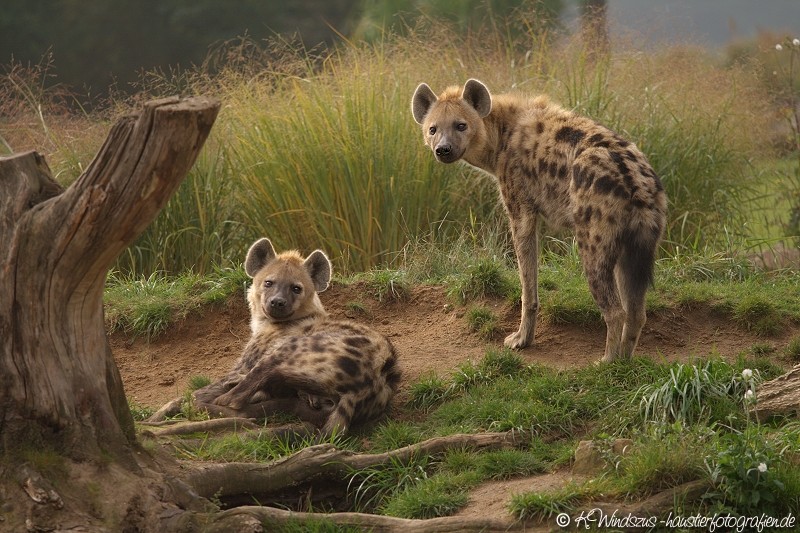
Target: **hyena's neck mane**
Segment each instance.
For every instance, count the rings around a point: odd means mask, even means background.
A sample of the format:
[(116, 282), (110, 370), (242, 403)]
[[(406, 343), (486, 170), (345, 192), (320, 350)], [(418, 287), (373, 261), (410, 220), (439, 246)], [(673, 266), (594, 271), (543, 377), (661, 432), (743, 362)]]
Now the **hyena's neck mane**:
[(313, 295), (315, 300), (309, 312), (301, 317), (283, 321), (272, 321), (261, 312), (257, 302), (250, 301), (251, 315), (251, 330), (253, 334), (258, 334), (266, 332), (270, 333), (274, 332), (279, 335), (292, 334), (294, 329), (301, 329), (307, 325), (317, 321), (325, 319), (328, 315), (321, 303), (317, 294)]
[(328, 318), (328, 314), (320, 304), (312, 313), (300, 318), (284, 321), (271, 321), (264, 317), (254, 318), (251, 325), (252, 329), (254, 335), (279, 337), (287, 335), (295, 335), (299, 333), (308, 326), (325, 319)]
[(492, 97), (492, 111), (483, 119), (484, 133), (476, 150), (472, 151), (464, 157), (464, 161), (489, 173), (494, 176), (498, 176), (498, 159), (503, 150), (507, 148), (512, 131), (512, 126), (520, 122), (520, 115), (541, 112), (546, 109), (554, 107), (546, 96), (542, 95), (534, 98), (528, 98), (510, 94), (500, 94)]

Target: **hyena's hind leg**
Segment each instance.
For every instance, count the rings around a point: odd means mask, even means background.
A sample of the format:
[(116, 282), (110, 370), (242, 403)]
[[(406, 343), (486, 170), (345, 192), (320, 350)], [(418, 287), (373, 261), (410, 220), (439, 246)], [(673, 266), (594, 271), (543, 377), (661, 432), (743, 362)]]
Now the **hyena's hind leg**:
[(607, 331), (605, 351), (602, 362), (611, 362), (621, 355), (623, 331), (626, 319), (626, 313), (621, 301), (615, 274), (616, 256), (612, 245), (604, 247), (602, 242), (592, 245), (588, 245), (589, 240), (584, 231), (584, 235), (578, 235), (579, 248), (590, 291), (600, 310), (606, 324)]
[(634, 234), (622, 235), (623, 248), (620, 258), (615, 270), (615, 277), (625, 314), (625, 320), (621, 338), (620, 357), (631, 357), (638, 343), (641, 332), (646, 322), (646, 293), (652, 281), (657, 241), (650, 242), (642, 241), (642, 236)]

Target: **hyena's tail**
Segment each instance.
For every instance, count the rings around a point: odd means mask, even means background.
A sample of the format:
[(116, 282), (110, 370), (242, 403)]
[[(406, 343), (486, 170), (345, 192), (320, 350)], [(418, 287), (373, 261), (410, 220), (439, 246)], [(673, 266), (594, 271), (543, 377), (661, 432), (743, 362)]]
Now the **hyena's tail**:
[(663, 229), (659, 224), (655, 226), (627, 228), (621, 235), (621, 254), (619, 260), (619, 265), (621, 281), (625, 286), (625, 291), (629, 297), (638, 300), (642, 300), (648, 288), (653, 285), (654, 277), (654, 264), (658, 247)]

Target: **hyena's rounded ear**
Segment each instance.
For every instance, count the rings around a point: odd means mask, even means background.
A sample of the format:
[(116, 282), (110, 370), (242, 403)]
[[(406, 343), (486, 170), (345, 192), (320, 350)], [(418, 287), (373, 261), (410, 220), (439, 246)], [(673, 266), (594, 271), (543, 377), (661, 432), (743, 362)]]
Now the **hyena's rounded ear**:
[(266, 238), (262, 238), (257, 241), (249, 248), (245, 261), (245, 272), (252, 278), (266, 265), (276, 258), (276, 253), (270, 240)]
[(323, 251), (316, 250), (307, 257), (304, 262), (304, 266), (312, 279), (316, 292), (320, 293), (324, 291), (328, 288), (332, 273), (332, 269), (330, 261)]
[(481, 118), (485, 117), (491, 112), (492, 104), (490, 92), (486, 86), (481, 82), (475, 79), (469, 79), (465, 84), (462, 93), (462, 98), (468, 103), (477, 111)]
[(428, 112), (430, 108), (438, 99), (436, 95), (428, 85), (422, 82), (417, 88), (412, 98), (411, 109), (412, 107), (412, 113), (416, 122), (422, 124), (425, 116)]

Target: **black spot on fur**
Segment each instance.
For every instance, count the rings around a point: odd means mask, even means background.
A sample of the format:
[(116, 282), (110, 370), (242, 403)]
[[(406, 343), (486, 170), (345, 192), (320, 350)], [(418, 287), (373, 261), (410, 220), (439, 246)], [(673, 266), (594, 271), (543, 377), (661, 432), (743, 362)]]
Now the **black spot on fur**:
[(540, 122), (537, 122), (536, 127), (536, 131), (538, 135), (542, 135), (544, 131), (544, 124)]
[(632, 194), (634, 194), (637, 189), (632, 176), (628, 173), (627, 173), (623, 175), (623, 178), (626, 186), (631, 193)]
[(592, 216), (593, 212), (593, 208), (591, 206), (587, 206), (583, 215), (583, 220), (586, 224), (590, 223)]
[(537, 175), (536, 170), (534, 167), (525, 166), (522, 170), (527, 179), (534, 181), (537, 179)]
[(562, 165), (558, 167), (557, 177), (560, 179), (565, 179), (567, 175), (567, 167), (566, 165)]
[(325, 352), (327, 347), (322, 343), (318, 337), (313, 337), (312, 343), (310, 347), (310, 350), (314, 352), (319, 353)]
[(340, 403), (337, 407), (337, 411), (341, 416), (347, 420), (351, 419), (353, 415), (352, 407), (349, 406), (344, 403)]
[(619, 198), (624, 199), (630, 199), (630, 194), (625, 187), (619, 184), (614, 187), (612, 191), (613, 195)]
[(364, 336), (356, 336), (352, 337), (348, 337), (343, 340), (346, 344), (355, 348), (360, 348), (365, 346), (369, 344), (370, 342), (368, 338)]
[(601, 133), (597, 133), (588, 138), (588, 143), (589, 143), (593, 145), (600, 142), (604, 140), (604, 135)]
[(614, 190), (617, 185), (611, 178), (610, 176), (604, 175), (597, 179), (594, 183), (594, 188), (598, 193), (605, 194), (610, 194)]
[(629, 170), (627, 165), (624, 159), (620, 153), (615, 151), (616, 152), (611, 152), (611, 158), (617, 166), (618, 170), (621, 175), (625, 175), (629, 174)]
[(584, 167), (575, 167), (573, 170), (573, 177), (574, 185), (576, 189), (587, 188), (591, 187), (594, 179), (593, 175), (589, 169)]
[(363, 354), (363, 350), (361, 350), (354, 348), (350, 346), (346, 346), (345, 349), (348, 353), (357, 359), (358, 359), (362, 358)]
[(340, 395), (344, 395), (353, 393), (358, 391), (359, 387), (356, 383), (351, 381), (346, 381), (348, 382), (343, 382), (338, 384), (335, 389)]
[(336, 363), (338, 367), (351, 376), (357, 376), (360, 370), (358, 362), (350, 357), (342, 356), (337, 359)]
[(385, 361), (380, 371), (380, 372), (392, 390), (396, 390), (397, 386), (398, 386), (402, 376), (401, 371), (396, 366), (396, 355), (393, 347), (391, 347), (392, 352), (392, 356)]
[(663, 186), (661, 181), (658, 176), (654, 173), (652, 173), (652, 178), (654, 181), (656, 187), (656, 191), (660, 192), (663, 191)]
[(618, 147), (623, 148), (623, 149), (628, 147), (631, 143), (628, 141), (619, 137), (616, 137), (616, 139)]
[(569, 126), (564, 126), (557, 131), (555, 138), (557, 142), (564, 142), (574, 146), (576, 145), (585, 137), (586, 133), (580, 130), (573, 128)]
[(547, 163), (544, 159), (540, 159), (538, 162), (538, 174), (541, 175), (545, 174), (547, 171), (547, 167), (548, 167)]

